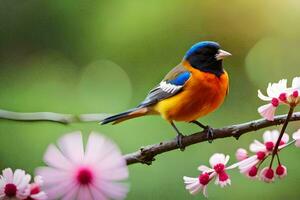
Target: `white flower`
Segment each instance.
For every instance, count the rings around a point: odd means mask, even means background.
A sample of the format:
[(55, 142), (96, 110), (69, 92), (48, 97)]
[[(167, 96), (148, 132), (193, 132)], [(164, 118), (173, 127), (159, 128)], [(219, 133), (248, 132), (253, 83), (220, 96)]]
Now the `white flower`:
[[(272, 153), (273, 150), (279, 137), (279, 132), (276, 130), (271, 131), (267, 130), (269, 131), (265, 131), (263, 135), (263, 139), (264, 143), (262, 143), (256, 140), (252, 143), (250, 145), (250, 151), (254, 152), (255, 153), (259, 152), (263, 152), (266, 154)], [(285, 144), (289, 141), (289, 135), (285, 133), (284, 134), (280, 142), (279, 149), (283, 148)]]
[(282, 79), (277, 83), (269, 83), (267, 89), (267, 94), (268, 96), (263, 95), (261, 91), (259, 89), (258, 92), (258, 96), (261, 100), (266, 101), (270, 101), (274, 98), (279, 98), (280, 94), (285, 93), (287, 90), (287, 81), (286, 79)]
[(13, 172), (11, 168), (7, 168), (2, 171), (2, 175), (0, 177), (0, 198), (1, 200), (6, 199), (26, 199), (30, 193), (30, 186), (29, 184), (31, 177), (28, 173), (27, 175), (24, 170), (18, 169), (13, 173)]
[(211, 178), (211, 175), (206, 174), (208, 173), (204, 173), (198, 176), (200, 177), (197, 178), (189, 177), (185, 176), (183, 177), (185, 185), (186, 185), (185, 187), (190, 193), (190, 194), (194, 195), (201, 191), (205, 197), (208, 197), (207, 192), (207, 185), (209, 182)]
[(278, 83), (269, 83), (268, 85), (267, 92), (267, 96), (263, 95), (261, 91), (259, 89), (258, 92), (258, 96), (261, 100), (269, 102), (269, 103), (259, 107), (258, 110), (261, 116), (265, 118), (270, 121), (273, 121), (276, 109), (280, 104), (284, 104), (288, 105), (292, 107), (299, 105), (300, 101), (300, 95), (299, 97), (300, 87), (300, 77), (295, 77), (292, 82), (292, 87), (288, 88), (287, 85), (287, 80), (285, 79), (280, 80)]
[(207, 190), (206, 192), (207, 185), (211, 180), (215, 178), (215, 183), (220, 186), (223, 187), (231, 184), (231, 181), (229, 176), (226, 172), (226, 170), (232, 169), (238, 166), (237, 164), (234, 164), (228, 167), (225, 166), (228, 162), (230, 157), (223, 154), (218, 153), (214, 153), (210, 158), (209, 162), (211, 166), (211, 168), (207, 166), (203, 165), (199, 166), (198, 170), (202, 172), (199, 176), (198, 178), (193, 178), (184, 176), (183, 178), (186, 186), (186, 189), (192, 194), (197, 194), (200, 190), (206, 198), (207, 196)]
[[(257, 172), (258, 174), (258, 169), (257, 165), (265, 160), (266, 158), (267, 157), (271, 155), (274, 149), (276, 144), (279, 137), (279, 132), (276, 130), (269, 131), (269, 130), (264, 132), (263, 137), (263, 141), (265, 142), (261, 143), (260, 141), (256, 140), (250, 144), (250, 151), (251, 151), (257, 154), (252, 156), (241, 161), (238, 165), (241, 173), (245, 174), (247, 177), (252, 178), (256, 178)], [(279, 144), (279, 149), (281, 149), (285, 147), (289, 140), (289, 135), (285, 133), (284, 134)]]
[(230, 178), (226, 172), (226, 170), (236, 168), (234, 167), (238, 167), (236, 165), (232, 165), (228, 167), (226, 167), (227, 164), (230, 158), (228, 155), (226, 157), (224, 154), (216, 153), (212, 155), (209, 161), (211, 168), (204, 165), (199, 166), (198, 169), (200, 171), (203, 173), (207, 173), (211, 175), (211, 178), (217, 177), (216, 178), (215, 182), (218, 186), (219, 185), (222, 187), (226, 186), (227, 184), (231, 184), (231, 182)]

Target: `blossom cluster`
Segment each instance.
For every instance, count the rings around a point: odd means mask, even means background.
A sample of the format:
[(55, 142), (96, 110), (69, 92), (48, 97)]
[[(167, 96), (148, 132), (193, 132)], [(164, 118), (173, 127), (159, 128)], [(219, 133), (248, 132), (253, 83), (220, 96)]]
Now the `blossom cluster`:
[(295, 107), (300, 104), (300, 77), (295, 77), (292, 82), (292, 86), (291, 87), (287, 87), (287, 80), (285, 79), (280, 80), (278, 83), (269, 83), (267, 89), (267, 96), (265, 96), (259, 89), (258, 92), (258, 96), (261, 100), (265, 101), (269, 102), (268, 103), (258, 108), (258, 111), (262, 117), (266, 118), (268, 120), (273, 121), (274, 119), (275, 112), (278, 106), (281, 105), (287, 105), (290, 107)]
[[(212, 168), (202, 165), (198, 168), (201, 172), (199, 176), (195, 178), (183, 176), (186, 189), (192, 194), (197, 194), (200, 190), (206, 198), (207, 196), (207, 186), (214, 178), (216, 184), (222, 187), (232, 184), (230, 178), (226, 171), (230, 169), (237, 168), (239, 169), (240, 173), (251, 179), (257, 179), (269, 183), (274, 182), (276, 178), (281, 179), (287, 176), (287, 168), (280, 160), (280, 151), (294, 143), (296, 147), (300, 147), (300, 129), (293, 134), (293, 140), (289, 143), (289, 135), (285, 131), (289, 120), (290, 114), (289, 114), (280, 132), (276, 130), (269, 130), (264, 132), (263, 137), (263, 142), (255, 140), (250, 144), (249, 149), (253, 155), (249, 155), (248, 151), (243, 148), (239, 148), (236, 152), (236, 158), (238, 162), (228, 167), (225, 167), (229, 160), (229, 157), (219, 153), (213, 154), (209, 161)], [(267, 90), (267, 96), (263, 95), (259, 89), (258, 92), (258, 97), (263, 100), (268, 102), (267, 104), (259, 107), (258, 111), (260, 115), (270, 121), (273, 121), (276, 109), (280, 105), (289, 105), (291, 114), (296, 106), (300, 105), (300, 76), (293, 79), (291, 87), (287, 87), (287, 80), (283, 79), (276, 83), (269, 83)], [(270, 161), (267, 166), (263, 167), (263, 165), (270, 157)], [(277, 160), (277, 166), (273, 169), (273, 165)]]
[(196, 194), (200, 191), (202, 192), (205, 197), (207, 197), (207, 186), (214, 178), (215, 180), (215, 184), (219, 185), (222, 187), (224, 187), (231, 184), (230, 176), (227, 174), (227, 170), (229, 170), (234, 168), (238, 165), (233, 165), (226, 167), (228, 163), (230, 157), (228, 155), (226, 156), (223, 154), (217, 153), (213, 155), (212, 156), (209, 161), (211, 167), (206, 166), (204, 165), (200, 165), (197, 169), (201, 172), (199, 176), (195, 178), (194, 177), (190, 177), (184, 176), (183, 178), (186, 185), (186, 189), (192, 194)]
[(293, 134), (293, 140), (289, 143), (289, 136), (285, 132), (281, 140), (279, 148), (276, 154), (277, 160), (277, 166), (274, 171), (272, 167), (273, 161), (266, 167), (261, 168), (263, 163), (267, 158), (272, 157), (274, 148), (279, 137), (279, 132), (276, 130), (268, 131), (264, 132), (263, 137), (263, 143), (255, 139), (250, 145), (249, 149), (254, 155), (250, 156), (246, 149), (240, 148), (236, 151), (236, 156), (237, 162), (229, 166), (227, 166), (230, 157), (220, 153), (216, 153), (212, 155), (209, 161), (211, 167), (201, 165), (197, 168), (201, 172), (198, 177), (190, 177), (184, 176), (183, 179), (185, 184), (185, 188), (192, 194), (194, 195), (201, 191), (205, 197), (208, 197), (207, 191), (207, 187), (210, 182), (215, 179), (215, 184), (219, 185), (223, 187), (231, 184), (231, 180), (229, 174), (228, 176), (227, 170), (238, 168), (240, 173), (251, 179), (256, 179), (261, 180), (265, 182), (270, 183), (274, 181), (277, 176), (280, 179), (284, 178), (287, 174), (287, 167), (283, 165), (280, 161), (279, 156), (279, 152), (283, 149), (294, 143), (298, 147), (300, 147), (300, 129)]
[(32, 177), (23, 170), (19, 169), (18, 169), (13, 172), (11, 168), (7, 168), (2, 171), (2, 175), (0, 177), (0, 199), (11, 199), (32, 200), (46, 200), (47, 196), (45, 192), (40, 190), (43, 183), (42, 177), (38, 176), (35, 177), (33, 183), (30, 183), (31, 178)]
[(75, 132), (64, 135), (58, 142), (58, 147), (52, 144), (49, 145), (44, 156), (44, 162), (49, 166), (37, 168), (34, 183), (30, 183), (31, 176), (18, 168), (14, 173), (10, 168), (4, 169), (0, 179), (0, 200), (12, 199), (27, 200), (65, 199), (90, 200), (124, 199), (128, 191), (128, 186), (123, 181), (128, 178), (128, 170), (126, 162), (117, 146), (111, 141), (102, 135), (95, 133), (90, 133), (86, 147), (84, 148), (82, 136), (81, 132)]
[(239, 166), (240, 172), (244, 174), (250, 178), (258, 178), (266, 182), (273, 182), (275, 179), (275, 174), (276, 174), (278, 178), (284, 178), (287, 174), (287, 168), (280, 162), (279, 155), (280, 150), (286, 147), (288, 143), (289, 139), (289, 135), (285, 133), (280, 141), (280, 145), (276, 154), (278, 164), (274, 173), (272, 166), (273, 164), (272, 159), (269, 166), (265, 167), (259, 172), (260, 169), (263, 163), (268, 157), (272, 156), (276, 143), (279, 138), (279, 133), (276, 129), (272, 131), (268, 131), (264, 132), (263, 137), (263, 144), (259, 141), (255, 140), (254, 142), (250, 144), (250, 151), (255, 154), (249, 157), (248, 158), (248, 154), (246, 150), (241, 148), (237, 150), (236, 155), (237, 159), (240, 161)]

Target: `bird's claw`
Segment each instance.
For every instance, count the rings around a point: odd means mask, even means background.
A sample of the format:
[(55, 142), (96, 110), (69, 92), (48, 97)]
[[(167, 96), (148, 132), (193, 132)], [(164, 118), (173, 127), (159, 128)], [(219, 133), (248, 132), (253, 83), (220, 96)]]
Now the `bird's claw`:
[(204, 129), (207, 135), (208, 142), (211, 143), (213, 142), (213, 138), (214, 134), (213, 128), (209, 127), (211, 126), (206, 126), (205, 129)]
[(181, 151), (184, 151), (185, 150), (185, 146), (182, 144), (182, 140), (184, 137), (185, 136), (181, 134), (177, 134), (176, 139), (177, 146), (178, 146)]

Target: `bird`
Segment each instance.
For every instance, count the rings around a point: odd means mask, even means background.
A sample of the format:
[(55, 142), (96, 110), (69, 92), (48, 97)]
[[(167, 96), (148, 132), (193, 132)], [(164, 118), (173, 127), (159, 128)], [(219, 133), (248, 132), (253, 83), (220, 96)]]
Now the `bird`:
[(184, 151), (184, 146), (182, 140), (184, 136), (179, 130), (174, 122), (184, 122), (196, 124), (206, 131), (210, 142), (212, 141), (213, 134), (213, 130), (210, 126), (204, 125), (200, 122), (196, 120), (216, 110), (223, 102), (229, 91), (229, 78), (228, 74), (223, 67), (223, 59), (231, 55), (231, 53), (221, 49), (219, 43), (212, 41), (203, 41), (195, 44), (186, 52), (181, 62), (175, 67), (164, 77), (162, 81), (151, 90), (143, 101), (136, 107), (112, 116), (107, 117), (100, 122), (102, 125), (110, 123), (115, 124), (131, 119), (148, 115), (159, 115), (171, 125), (176, 132), (176, 141), (179, 148)]

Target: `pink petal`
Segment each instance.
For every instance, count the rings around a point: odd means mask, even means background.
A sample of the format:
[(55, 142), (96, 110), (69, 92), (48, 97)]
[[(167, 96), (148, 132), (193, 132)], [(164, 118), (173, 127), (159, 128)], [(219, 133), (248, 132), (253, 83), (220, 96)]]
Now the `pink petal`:
[(19, 190), (23, 190), (29, 187), (29, 183), (31, 179), (31, 176), (28, 174), (26, 174), (22, 179), (21, 181), (17, 186)]
[(183, 178), (184, 180), (185, 186), (186, 184), (185, 188), (190, 192), (190, 194), (194, 195), (198, 193), (203, 186), (203, 185), (200, 184), (198, 178), (193, 178), (184, 176)]
[(102, 160), (99, 160), (97, 164), (98, 168), (102, 170), (110, 170), (116, 168), (124, 168), (124, 170), (127, 170), (127, 167), (126, 162), (124, 158), (120, 153), (119, 151), (115, 151), (117, 150), (115, 149), (111, 151), (103, 157), (102, 156)]
[(294, 78), (293, 79), (292, 84), (292, 88), (295, 89), (300, 89), (300, 77), (296, 77)]
[(41, 167), (36, 169), (36, 174), (42, 176), (44, 181), (44, 185), (47, 186), (56, 185), (65, 181), (65, 180), (69, 180), (72, 179), (72, 172), (70, 172), (59, 170), (54, 168), (46, 167)]
[(208, 186), (203, 186), (202, 190), (203, 194), (206, 198), (208, 198), (207, 187)]
[(267, 95), (270, 97), (275, 97), (276, 95), (273, 88), (273, 84), (271, 83), (269, 83), (267, 89)]
[(274, 117), (276, 109), (276, 107), (275, 107), (270, 103), (259, 107), (258, 110), (258, 111), (262, 117), (263, 117), (270, 121), (274, 121)]
[(96, 181), (95, 186), (99, 191), (101, 191), (107, 196), (113, 199), (124, 199), (126, 196), (128, 191), (128, 187), (124, 184), (120, 183), (114, 183), (107, 181), (98, 181), (100, 180)]
[(214, 170), (204, 165), (202, 165), (198, 167), (198, 170), (202, 172), (209, 172), (207, 173), (214, 171)]
[(1, 196), (2, 189), (4, 186), (5, 185), (6, 185), (5, 181), (1, 175), (0, 176), (0, 194)]
[(79, 131), (71, 133), (65, 135), (58, 141), (58, 145), (64, 155), (72, 161), (73, 163), (78, 164), (82, 163), (84, 156), (83, 144), (81, 132)]
[(19, 185), (22, 181), (22, 180), (25, 176), (25, 171), (20, 169), (16, 169), (18, 170), (15, 170), (13, 180), (13, 182), (15, 185)]
[(243, 149), (244, 148), (240, 148), (237, 150), (235, 155), (237, 160), (240, 161), (244, 160), (244, 159), (248, 158), (248, 154), (247, 150)]
[(300, 140), (296, 140), (295, 145), (296, 147), (300, 148)]
[(300, 129), (294, 133), (293, 132), (293, 136), (292, 136), (294, 140), (299, 140), (300, 138)]
[(215, 184), (222, 186), (220, 187), (222, 188), (228, 185), (231, 185), (231, 180), (229, 178), (224, 181), (221, 181), (219, 177), (218, 175), (215, 181)]
[[(84, 159), (86, 164), (91, 164), (91, 165), (98, 162), (102, 157), (103, 156), (105, 156), (105, 152), (107, 151), (107, 139), (103, 136), (96, 133), (91, 133), (89, 136), (88, 141), (86, 146), (85, 157)], [(109, 147), (108, 149), (110, 149)]]
[(93, 198), (96, 200), (107, 200), (108, 198), (106, 196), (105, 197), (103, 193), (94, 187), (92, 187), (90, 188)]
[(250, 151), (257, 153), (257, 152), (261, 151), (265, 152), (263, 151), (266, 151), (265, 145), (260, 142), (256, 140), (254, 140), (254, 142), (250, 144), (250, 148), (249, 146)]
[(44, 162), (48, 165), (55, 168), (66, 170), (70, 170), (72, 167), (72, 165), (68, 159), (59, 151), (57, 147), (52, 144), (51, 143), (48, 147), (44, 156)]
[(256, 155), (255, 155), (253, 156), (252, 156), (240, 162), (239, 163), (238, 165), (241, 173), (244, 173), (250, 170), (251, 167), (255, 165), (260, 161), (258, 160)]
[(38, 185), (38, 186), (42, 186), (44, 182), (42, 177), (40, 176), (35, 176), (34, 179), (34, 183)]
[(91, 133), (88, 140), (84, 162), (85, 163), (91, 165), (97, 165), (100, 171), (101, 170), (110, 170), (116, 168), (125, 168), (124, 173), (127, 168), (126, 162), (117, 146), (110, 140), (101, 135), (95, 133)]
[(271, 101), (272, 99), (273, 98), (263, 95), (262, 93), (259, 89), (258, 91), (258, 96), (261, 100), (266, 101)]
[(184, 176), (183, 179), (185, 184), (191, 184), (189, 183), (199, 182), (199, 179), (197, 178), (190, 177)]
[(72, 200), (77, 199), (77, 195), (79, 190), (79, 185), (77, 185), (72, 188), (71, 189), (69, 192), (65, 193), (63, 197), (62, 196), (61, 200)]
[(190, 194), (195, 195), (198, 193), (203, 186), (202, 186), (198, 184), (199, 185), (195, 185), (197, 186), (192, 189), (188, 191), (190, 191)]
[(11, 168), (7, 168), (2, 171), (3, 175), (3, 177), (6, 183), (12, 183), (13, 181), (13, 172)]
[(35, 200), (47, 200), (48, 198), (48, 197), (45, 192), (39, 192), (39, 193), (32, 195), (30, 195), (31, 198)]
[(282, 138), (281, 141), (283, 141), (285, 144), (288, 143), (289, 139), (289, 135), (286, 133), (284, 133)]
[(271, 131), (271, 142), (273, 142), (273, 144), (277, 144), (276, 143), (279, 137), (279, 131), (278, 130), (275, 130)]
[(106, 180), (122, 180), (127, 179), (129, 175), (127, 167), (119, 167), (119, 168), (103, 170), (99, 170), (100, 172), (100, 177)]
[(195, 181), (195, 182), (188, 184), (187, 184), (185, 188), (188, 190), (193, 190), (199, 186), (200, 186), (200, 185), (199, 181)]
[(89, 187), (85, 186), (81, 186), (79, 189), (78, 195), (77, 196), (77, 200), (93, 200), (92, 194), (91, 193)]
[(272, 137), (272, 132), (268, 130), (266, 131), (265, 131), (263, 135), (263, 139), (264, 143), (272, 141), (273, 135)]
[(229, 155), (226, 155), (224, 163), (224, 165), (227, 165), (228, 161), (229, 161), (230, 157)]
[(54, 185), (51, 187), (45, 187), (44, 191), (45, 191), (49, 198), (50, 199), (58, 199), (64, 196), (63, 200), (66, 196), (71, 196), (71, 194), (69, 193), (77, 192), (78, 188), (78, 187), (74, 181), (72, 180), (64, 180), (66, 181), (56, 184), (58, 185)]
[(217, 164), (222, 163), (220, 164), (225, 164), (225, 156), (224, 154), (216, 153), (214, 154), (210, 157), (210, 158), (209, 162), (212, 167), (213, 167)]

